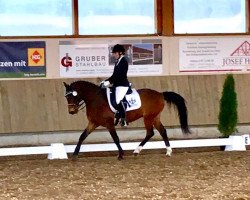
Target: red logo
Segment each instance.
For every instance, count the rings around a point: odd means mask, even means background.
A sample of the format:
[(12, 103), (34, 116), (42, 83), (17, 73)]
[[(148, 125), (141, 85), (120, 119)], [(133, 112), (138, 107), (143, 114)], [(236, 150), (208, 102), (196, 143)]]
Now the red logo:
[(242, 43), (230, 56), (249, 56), (250, 54), (250, 43), (246, 41)]
[(30, 58), (36, 63), (38, 63), (42, 57), (38, 51), (35, 51), (31, 56)]
[(61, 59), (61, 65), (64, 67), (72, 67), (72, 58), (68, 56), (68, 53), (66, 53), (66, 56)]

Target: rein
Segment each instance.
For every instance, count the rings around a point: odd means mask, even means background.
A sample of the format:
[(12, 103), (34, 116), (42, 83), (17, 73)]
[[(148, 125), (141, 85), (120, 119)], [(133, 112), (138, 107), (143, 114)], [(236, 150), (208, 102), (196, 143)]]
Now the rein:
[(86, 106), (86, 102), (85, 104), (84, 100), (81, 100), (78, 105), (74, 104), (68, 104), (68, 106), (77, 106), (77, 109), (80, 110), (84, 109)]
[(85, 104), (84, 100), (82, 100), (79, 102), (78, 109), (79, 110), (81, 110), (85, 108), (86, 106), (86, 102)]

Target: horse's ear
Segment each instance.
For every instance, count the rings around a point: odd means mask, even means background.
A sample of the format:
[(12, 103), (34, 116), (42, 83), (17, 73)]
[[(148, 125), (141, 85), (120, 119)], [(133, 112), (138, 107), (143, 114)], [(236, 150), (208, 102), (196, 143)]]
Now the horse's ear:
[(65, 87), (66, 88), (70, 86), (67, 84), (67, 83), (63, 82), (63, 83)]

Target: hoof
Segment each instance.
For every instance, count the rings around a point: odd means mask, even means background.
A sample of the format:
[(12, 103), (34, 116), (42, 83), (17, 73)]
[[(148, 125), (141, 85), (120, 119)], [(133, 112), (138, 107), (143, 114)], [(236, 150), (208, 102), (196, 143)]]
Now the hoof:
[(72, 161), (77, 161), (78, 159), (78, 155), (73, 155), (72, 157)]
[(124, 157), (123, 156), (119, 156), (116, 158), (120, 161), (124, 159)]
[(166, 156), (170, 157), (172, 154), (172, 148), (170, 147), (165, 148), (167, 149)]
[(135, 156), (138, 156), (140, 154), (138, 153), (133, 152), (134, 157)]
[(123, 160), (124, 158), (124, 152), (120, 152), (118, 155), (117, 159), (119, 160)]
[(141, 152), (143, 147), (142, 146), (138, 146), (134, 151), (133, 154), (134, 152), (134, 156), (136, 154), (137, 155)]
[(168, 157), (171, 157), (171, 153), (166, 153), (167, 158)]

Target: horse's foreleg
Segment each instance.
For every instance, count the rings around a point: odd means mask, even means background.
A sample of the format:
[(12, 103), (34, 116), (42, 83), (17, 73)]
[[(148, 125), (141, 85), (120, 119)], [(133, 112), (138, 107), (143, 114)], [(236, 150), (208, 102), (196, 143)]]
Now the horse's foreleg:
[(73, 156), (75, 159), (78, 155), (81, 147), (81, 145), (86, 138), (97, 126), (96, 124), (89, 122), (88, 126), (87, 127), (80, 136), (79, 139), (79, 140), (73, 154)]
[(160, 121), (157, 121), (154, 125), (157, 130), (158, 130), (164, 141), (166, 146), (166, 156), (171, 156), (172, 152), (172, 148), (170, 147), (170, 143), (168, 138), (166, 129), (164, 127)]
[(124, 155), (124, 152), (120, 144), (120, 140), (117, 134), (116, 130), (112, 129), (113, 130), (109, 130), (110, 133), (113, 140), (117, 147), (119, 152), (118, 156), (118, 160), (122, 160)]
[(147, 126), (146, 129), (147, 129), (147, 133), (146, 136), (139, 145), (134, 151), (134, 153), (133, 151), (134, 155), (138, 155), (141, 151), (143, 147), (150, 139), (150, 138), (154, 136), (154, 133), (153, 126)]
[(80, 134), (79, 140), (73, 154), (74, 157), (77, 157), (79, 153), (81, 146), (81, 145), (86, 138), (89, 134), (87, 131), (87, 129), (85, 129), (81, 135)]

